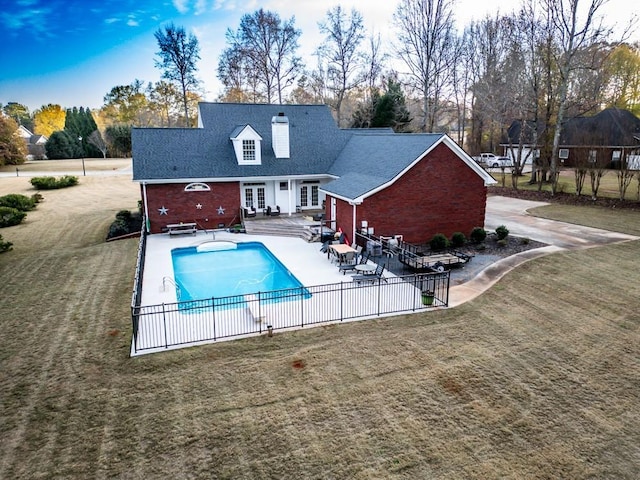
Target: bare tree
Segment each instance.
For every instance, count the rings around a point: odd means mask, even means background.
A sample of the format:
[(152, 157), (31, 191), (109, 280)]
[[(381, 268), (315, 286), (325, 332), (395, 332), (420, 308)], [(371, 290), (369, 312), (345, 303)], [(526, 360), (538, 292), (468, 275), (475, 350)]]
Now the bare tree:
[[(282, 22), (278, 14), (261, 9), (251, 14), (245, 14), (241, 19), (240, 26), (236, 32), (228, 30), (226, 35), (228, 47), (222, 55), (218, 69), (218, 77), (226, 84), (241, 88), (244, 83), (252, 85), (255, 93), (260, 88), (268, 104), (277, 99), (278, 104), (283, 102), (285, 90), (293, 84), (302, 72), (303, 66), (301, 59), (296, 54), (298, 47), (298, 39), (301, 33), (295, 26), (295, 17)], [(244, 76), (243, 80), (237, 76)]]
[(335, 109), (338, 125), (342, 125), (342, 115), (341, 108), (346, 95), (349, 91), (363, 82), (364, 78), (362, 72), (363, 56), (360, 50), (360, 45), (365, 36), (362, 15), (353, 8), (348, 16), (339, 4), (327, 11), (326, 19), (318, 24), (321, 33), (325, 35), (324, 42), (318, 49), (319, 58), (325, 61), (328, 81), (327, 88), (332, 93), (331, 106)]
[(608, 0), (588, 0), (586, 10), (581, 8), (581, 0), (542, 0), (542, 7), (547, 13), (554, 26), (560, 48), (557, 59), (559, 77), (556, 118), (550, 162), (552, 193), (556, 192), (559, 170), (557, 157), (563, 125), (567, 111), (571, 83), (573, 82), (578, 70), (593, 69), (599, 68), (600, 65), (595, 63), (587, 64), (580, 62), (579, 52), (595, 48), (607, 38), (612, 30), (603, 27), (602, 20), (597, 18), (597, 13)]
[(107, 144), (103, 138), (99, 130), (95, 129), (89, 136), (87, 140), (88, 143), (96, 147), (102, 154), (104, 159), (106, 158), (107, 148)]
[(455, 58), (454, 25), (453, 8), (456, 0), (401, 0), (393, 16), (394, 22), (398, 30), (398, 41), (395, 45), (395, 50), (399, 58), (408, 68), (409, 83), (420, 94), (422, 103), (422, 121), (420, 127), (421, 131), (432, 131), (437, 123), (441, 95)]
[(158, 30), (154, 34), (160, 50), (157, 54), (161, 59), (155, 62), (156, 67), (163, 69), (163, 78), (176, 82), (181, 88), (185, 120), (185, 126), (189, 125), (188, 93), (191, 93), (198, 88), (200, 82), (195, 75), (197, 68), (196, 63), (200, 59), (198, 39), (192, 34), (187, 35), (183, 27), (177, 27), (172, 23)]

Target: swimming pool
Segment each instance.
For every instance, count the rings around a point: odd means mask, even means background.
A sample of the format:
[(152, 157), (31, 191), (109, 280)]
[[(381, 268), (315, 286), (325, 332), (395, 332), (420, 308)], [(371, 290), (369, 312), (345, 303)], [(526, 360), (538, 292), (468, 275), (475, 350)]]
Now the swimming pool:
[(177, 286), (178, 301), (186, 301), (235, 296), (302, 287), (297, 278), (260, 242), (244, 242), (240, 243), (221, 241), (212, 241), (193, 247), (178, 248), (171, 251), (175, 282)]

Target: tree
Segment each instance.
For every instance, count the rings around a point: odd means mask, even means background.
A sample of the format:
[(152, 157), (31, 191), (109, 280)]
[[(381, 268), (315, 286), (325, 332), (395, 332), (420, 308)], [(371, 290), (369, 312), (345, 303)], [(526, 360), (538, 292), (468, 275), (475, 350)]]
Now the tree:
[(229, 46), (221, 55), (218, 70), (218, 77), (229, 89), (240, 89), (247, 85), (252, 87), (254, 96), (263, 95), (267, 103), (272, 103), (275, 99), (279, 104), (283, 102), (285, 90), (293, 84), (302, 71), (303, 67), (300, 57), (296, 56), (300, 31), (295, 28), (295, 17), (282, 22), (278, 14), (261, 9), (251, 14), (245, 14), (241, 19), (240, 26), (236, 32), (228, 30), (225, 37)]
[(34, 133), (48, 137), (50, 137), (53, 132), (64, 129), (66, 112), (65, 112), (60, 105), (54, 104), (49, 104), (42, 107), (34, 112)]
[(338, 5), (327, 11), (326, 19), (318, 24), (321, 33), (325, 35), (324, 42), (318, 49), (319, 56), (326, 62), (326, 66), (328, 82), (327, 87), (333, 95), (331, 106), (335, 109), (338, 126), (342, 123), (341, 107), (347, 92), (362, 83), (364, 79), (364, 73), (360, 71), (363, 64), (363, 54), (358, 50), (364, 38), (363, 18), (357, 10), (352, 9), (349, 16), (343, 11), (342, 6)]
[(187, 35), (183, 27), (177, 27), (172, 23), (154, 32), (160, 51), (156, 54), (160, 57), (160, 61), (156, 60), (155, 65), (163, 70), (163, 78), (177, 83), (181, 90), (184, 110), (185, 126), (189, 126), (188, 93), (192, 93), (198, 87), (200, 82), (195, 75), (197, 68), (196, 64), (199, 59), (199, 43), (196, 37), (192, 34)]
[(411, 121), (411, 117), (407, 109), (404, 94), (401, 88), (400, 83), (392, 78), (387, 81), (387, 87), (386, 91), (375, 103), (374, 114), (371, 123), (371, 128), (392, 127), (395, 132), (403, 132)]
[(589, 62), (581, 62), (579, 53), (583, 51), (597, 49), (612, 31), (603, 27), (602, 21), (597, 18), (598, 11), (608, 0), (588, 0), (586, 12), (581, 16), (580, 0), (543, 0), (542, 8), (547, 12), (553, 23), (560, 48), (557, 61), (560, 78), (557, 101), (558, 106), (554, 132), (550, 166), (552, 193), (556, 192), (559, 171), (557, 155), (559, 150), (561, 134), (567, 111), (571, 84), (574, 80), (579, 70), (583, 76), (586, 69), (600, 69), (602, 60), (593, 55), (586, 56)]
[(148, 104), (147, 99), (145, 95), (142, 81), (136, 79), (129, 85), (119, 86), (113, 87), (109, 93), (105, 95), (104, 100), (105, 104), (101, 110), (101, 116), (107, 117), (112, 124), (123, 124), (139, 126), (145, 126), (149, 124), (145, 120)]
[(80, 149), (74, 152), (74, 158), (81, 156), (93, 158), (101, 155), (100, 149), (95, 148), (93, 144), (89, 143), (89, 138), (92, 133), (97, 130), (97, 126), (89, 109), (73, 107), (72, 109), (67, 109), (65, 120), (65, 125), (64, 129), (72, 139), (77, 139), (80, 143)]
[(25, 143), (18, 133), (19, 126), (17, 122), (11, 118), (0, 115), (0, 165), (17, 165), (26, 162), (27, 149)]
[(79, 158), (82, 154), (81, 144), (78, 138), (66, 131), (63, 130), (52, 133), (45, 145), (45, 149), (48, 159), (58, 159)]
[(159, 117), (159, 126), (171, 127), (177, 120), (177, 116), (181, 101), (180, 94), (174, 84), (165, 81), (161, 81), (152, 86), (148, 85), (147, 94), (149, 99), (148, 103), (149, 109)]
[(31, 131), (33, 131), (33, 123), (28, 107), (16, 102), (8, 102), (2, 109), (5, 114), (13, 119), (18, 125), (22, 125)]
[(632, 44), (624, 43), (615, 47), (615, 48), (605, 63), (605, 69), (608, 73), (607, 98), (607, 105), (629, 110), (637, 116), (640, 116), (640, 43)]
[(103, 138), (99, 130), (95, 129), (89, 136), (87, 140), (88, 144), (92, 145), (102, 153), (103, 158), (106, 158), (107, 148), (107, 144)]
[(441, 97), (455, 57), (454, 26), (453, 7), (456, 0), (400, 0), (393, 17), (398, 33), (398, 40), (395, 47), (398, 57), (407, 67), (410, 84), (421, 96), (422, 121), (420, 126), (422, 131), (433, 131), (438, 122)]
[(127, 125), (114, 125), (106, 128), (106, 139), (112, 156), (119, 157), (131, 157), (131, 127)]

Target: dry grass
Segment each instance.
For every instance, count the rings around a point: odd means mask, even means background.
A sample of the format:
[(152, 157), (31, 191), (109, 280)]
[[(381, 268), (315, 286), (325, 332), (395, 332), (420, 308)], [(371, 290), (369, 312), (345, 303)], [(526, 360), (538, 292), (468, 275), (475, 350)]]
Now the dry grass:
[[(619, 198), (619, 189), (617, 176), (615, 170), (606, 170), (598, 189), (598, 198)], [(575, 194), (576, 190), (574, 172), (573, 170), (567, 169), (560, 172), (557, 191), (566, 193)], [(636, 172), (636, 174), (626, 190), (625, 199), (635, 201), (640, 199), (640, 172)], [(504, 174), (497, 169), (493, 169), (489, 172), (498, 181), (497, 186), (502, 186), (504, 181), (505, 187), (511, 188), (511, 173), (505, 173), (509, 170), (506, 168)], [(518, 178), (518, 189), (525, 190), (538, 191), (538, 184), (529, 185), (530, 173), (528, 173)], [(586, 176), (581, 195), (590, 197), (592, 192), (591, 188), (589, 175)], [(542, 191), (551, 192), (551, 184), (543, 184)]]
[[(0, 306), (0, 478), (163, 478), (386, 478), (499, 479), (510, 478), (637, 478), (640, 453), (640, 300), (638, 296), (640, 241), (551, 256), (524, 264), (475, 301), (451, 310), (317, 328), (129, 359), (129, 303), (137, 240), (103, 243), (107, 228), (117, 210), (135, 207), (139, 190), (125, 177), (85, 178), (77, 188), (45, 193), (45, 201), (20, 225), (0, 232), (16, 245), (14, 251), (0, 255), (0, 273), (3, 283)], [(0, 194), (29, 192), (26, 178), (0, 179)]]

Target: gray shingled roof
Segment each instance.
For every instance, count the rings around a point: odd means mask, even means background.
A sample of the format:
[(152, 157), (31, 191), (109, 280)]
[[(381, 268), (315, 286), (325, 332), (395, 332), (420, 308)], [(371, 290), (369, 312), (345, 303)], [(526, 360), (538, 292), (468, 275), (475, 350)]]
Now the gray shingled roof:
[[(252, 104), (200, 103), (200, 120), (204, 128), (183, 129), (149, 128), (133, 128), (132, 133), (133, 157), (133, 179), (137, 181), (171, 179), (214, 179), (267, 176), (308, 175), (325, 174), (351, 135), (338, 129), (328, 108), (323, 105), (274, 105)], [(262, 138), (261, 147), (262, 165), (238, 165), (230, 138), (236, 129), (249, 124)], [(290, 159), (276, 159), (272, 149), (271, 119), (281, 111), (288, 117), (290, 126)]]
[(437, 142), (443, 138), (443, 134), (395, 134), (384, 133), (376, 135), (354, 133), (328, 172), (339, 178), (321, 187), (325, 191), (346, 198), (355, 199), (379, 187), (394, 178), (420, 157)]
[[(321, 105), (285, 105), (200, 103), (200, 122), (203, 128), (136, 128), (132, 130), (133, 164), (133, 180), (138, 181), (198, 181), (231, 178), (323, 175), (337, 179), (322, 186), (323, 190), (344, 198), (356, 199), (380, 187), (395, 178), (434, 145), (446, 137), (442, 134), (395, 134), (391, 129), (338, 129), (328, 107)], [(262, 165), (238, 165), (230, 138), (246, 125), (250, 125), (262, 138), (261, 149)], [(272, 147), (271, 119), (282, 111), (288, 118), (290, 127), (290, 159), (276, 159)]]

